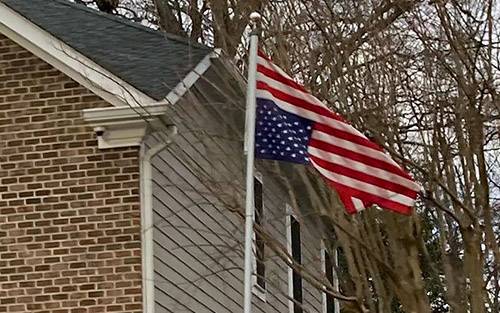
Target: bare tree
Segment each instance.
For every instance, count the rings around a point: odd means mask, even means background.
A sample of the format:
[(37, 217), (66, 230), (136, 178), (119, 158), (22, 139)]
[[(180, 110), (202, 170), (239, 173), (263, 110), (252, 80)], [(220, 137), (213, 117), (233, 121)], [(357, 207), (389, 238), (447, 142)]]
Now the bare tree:
[[(499, 58), (498, 7), (495, 1), (470, 1), (350, 0), (332, 1), (318, 0), (262, 1), (168, 1), (156, 0), (148, 5), (150, 21), (165, 30), (208, 44), (224, 48), (230, 57), (245, 58), (241, 37), (245, 30), (247, 13), (259, 8), (264, 17), (263, 47), (281, 66), (333, 109), (347, 117), (356, 127), (367, 132), (381, 145), (425, 187), (412, 217), (402, 217), (373, 208), (355, 216), (346, 215), (335, 194), (327, 189), (314, 172), (295, 168), (293, 174), (287, 166), (273, 165), (273, 174), (290, 188), (290, 195), (305, 216), (313, 216), (320, 236), (332, 239), (332, 247), (341, 249), (341, 291), (345, 310), (351, 312), (466, 312), (479, 313), (500, 311), (500, 217), (498, 212), (500, 193), (500, 157), (498, 83)], [(234, 199), (226, 199), (219, 186), (218, 193), (228, 209), (238, 212)], [(284, 253), (277, 243), (269, 242), (277, 254)], [(325, 283), (319, 278), (317, 288)], [(228, 100), (238, 96), (229, 94)]]
[[(364, 298), (371, 311), (386, 312), (398, 305), (404, 312), (429, 312), (441, 309), (457, 312), (498, 312), (499, 275), (498, 212), (491, 210), (497, 199), (498, 189), (494, 183), (494, 173), (498, 171), (498, 130), (493, 125), (498, 119), (497, 87), (498, 73), (498, 36), (493, 1), (467, 3), (456, 1), (427, 4), (407, 1), (366, 1), (329, 3), (325, 1), (292, 1), (275, 5), (269, 12), (269, 42), (266, 46), (275, 59), (313, 91), (360, 128), (368, 132), (410, 171), (427, 189), (414, 215), (410, 218), (401, 218), (375, 210), (368, 211), (352, 220), (330, 214), (337, 233), (342, 237), (342, 230), (348, 230), (356, 236), (340, 241), (347, 258), (351, 283), (343, 286), (353, 286), (359, 296)], [(364, 243), (364, 248), (356, 239)]]

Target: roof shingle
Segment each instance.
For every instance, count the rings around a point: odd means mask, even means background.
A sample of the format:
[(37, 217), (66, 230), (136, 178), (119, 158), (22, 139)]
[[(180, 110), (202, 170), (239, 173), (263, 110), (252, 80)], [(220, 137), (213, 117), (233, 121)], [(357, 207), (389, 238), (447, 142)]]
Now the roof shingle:
[(80, 5), (61, 0), (1, 0), (8, 6), (32, 22), (115, 75), (149, 96), (157, 100), (163, 99), (205, 56), (211, 52), (210, 48), (191, 42), (179, 37), (157, 31), (119, 17), (99, 12)]

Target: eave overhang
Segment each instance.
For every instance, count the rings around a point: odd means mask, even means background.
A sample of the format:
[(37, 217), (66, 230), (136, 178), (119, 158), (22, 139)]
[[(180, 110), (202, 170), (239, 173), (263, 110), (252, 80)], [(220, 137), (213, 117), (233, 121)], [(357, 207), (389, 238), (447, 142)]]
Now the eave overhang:
[(103, 149), (139, 146), (150, 130), (154, 130), (163, 129), (169, 131), (174, 127), (166, 117), (167, 105), (163, 104), (155, 104), (139, 107), (115, 107), (91, 109), (83, 110), (83, 118), (89, 126), (93, 127), (97, 137), (99, 149)]

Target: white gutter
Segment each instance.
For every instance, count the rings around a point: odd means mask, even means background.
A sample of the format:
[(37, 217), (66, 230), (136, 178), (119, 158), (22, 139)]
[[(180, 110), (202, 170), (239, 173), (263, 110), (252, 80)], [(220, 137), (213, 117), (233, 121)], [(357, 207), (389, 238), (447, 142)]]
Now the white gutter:
[(140, 152), (141, 202), (141, 232), (142, 236), (141, 245), (143, 293), (143, 313), (154, 313), (155, 308), (154, 301), (155, 284), (154, 283), (154, 269), (153, 236), (154, 225), (153, 216), (153, 185), (152, 166), (151, 159), (167, 147), (171, 142), (170, 138), (178, 132), (174, 125), (169, 132), (169, 139), (159, 143), (148, 149), (143, 141), (141, 145)]

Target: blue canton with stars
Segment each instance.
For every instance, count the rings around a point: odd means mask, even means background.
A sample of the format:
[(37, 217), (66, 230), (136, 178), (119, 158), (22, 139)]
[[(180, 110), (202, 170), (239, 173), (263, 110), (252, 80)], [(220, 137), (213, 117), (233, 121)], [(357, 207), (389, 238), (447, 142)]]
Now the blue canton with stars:
[(310, 138), (312, 127), (312, 121), (302, 118), (292, 113), (287, 112), (278, 107), (273, 101), (257, 97), (255, 140), (255, 155), (257, 158), (277, 160), (305, 164), (309, 163), (307, 152), (308, 143)]

